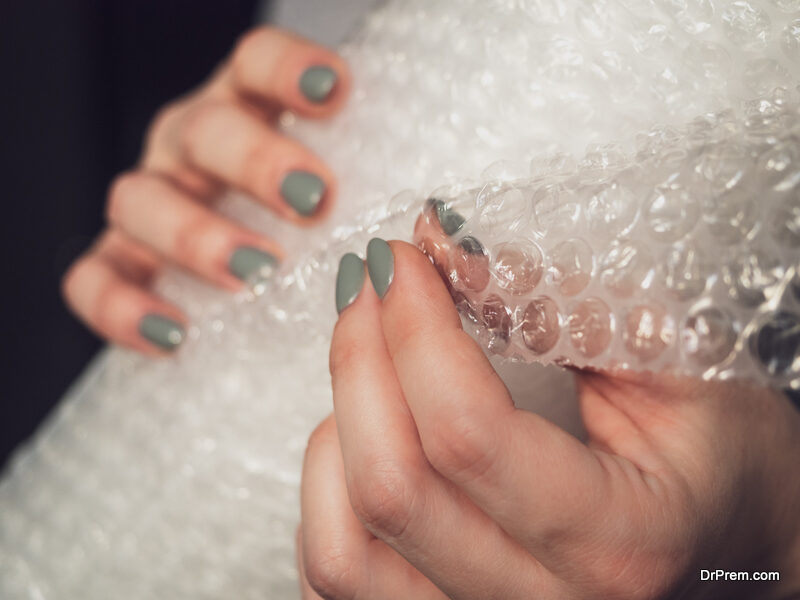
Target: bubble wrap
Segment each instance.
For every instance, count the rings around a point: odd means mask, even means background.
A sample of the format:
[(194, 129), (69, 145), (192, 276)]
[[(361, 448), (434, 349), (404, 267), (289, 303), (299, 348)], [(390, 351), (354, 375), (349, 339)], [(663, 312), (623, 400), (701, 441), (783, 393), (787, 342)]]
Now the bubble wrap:
[(513, 179), (513, 165), (495, 165), (482, 188), (442, 190), (430, 200), (416, 225), (414, 240), (439, 269), (461, 313), (472, 323), (476, 335), (491, 352), (516, 359), (595, 367), (644, 369), (721, 379), (748, 378), (778, 387), (800, 384), (800, 279), (795, 270), (800, 261), (800, 112), (779, 92), (775, 98), (745, 105), (741, 121), (732, 111), (697, 119), (683, 129), (656, 128), (638, 138), (638, 151), (629, 156), (613, 146), (593, 149), (579, 164), (564, 155), (533, 163), (530, 178)]
[[(313, 230), (298, 231), (274, 219), (249, 199), (231, 194), (220, 202), (219, 210), (279, 239), (290, 257), (273, 279), (233, 298), (179, 273), (166, 274), (158, 291), (183, 306), (194, 323), (177, 357), (166, 361), (149, 360), (118, 349), (106, 350), (87, 370), (28, 447), (22, 450), (0, 483), (0, 597), (5, 599), (98, 598), (297, 598), (293, 543), (302, 455), (309, 431), (332, 410), (326, 354), (334, 320), (333, 283), (338, 258), (347, 250), (362, 252), (370, 236), (410, 239), (424, 198), (433, 197), (469, 218), (453, 243), (470, 233), (486, 247), (493, 271), (491, 288), (504, 304), (542, 292), (544, 287), (518, 295), (499, 285), (496, 244), (517, 242), (511, 226), (499, 233), (493, 223), (515, 220), (515, 202), (501, 192), (529, 194), (566, 185), (583, 195), (552, 206), (556, 221), (595, 187), (639, 194), (630, 233), (659, 262), (671, 244), (645, 236), (645, 204), (681, 161), (720, 155), (701, 149), (718, 143), (759, 199), (753, 229), (724, 246), (702, 238), (709, 222), (702, 217), (683, 241), (697, 241), (712, 250), (706, 286), (698, 297), (723, 302), (725, 270), (729, 251), (762, 251), (779, 265), (748, 268), (782, 283), (742, 286), (742, 299), (757, 288), (771, 296), (762, 314), (776, 316), (778, 332), (797, 314), (792, 304), (778, 306), (794, 270), (794, 246), (774, 237), (766, 200), (778, 163), (762, 164), (774, 149), (787, 149), (787, 173), (797, 165), (795, 91), (800, 77), (800, 3), (796, 0), (712, 2), (708, 0), (465, 0), (446, 2), (410, 0), (388, 3), (365, 21), (361, 32), (341, 50), (355, 73), (354, 94), (344, 113), (329, 123), (304, 123), (286, 114), (281, 126), (320, 154), (340, 177), (340, 194), (330, 222)], [(597, 261), (583, 295), (552, 298), (564, 310), (592, 295), (614, 312), (613, 341), (594, 359), (627, 361), (620, 309), (657, 288), (654, 269), (650, 287), (639, 284), (628, 299), (613, 294), (603, 280), (600, 258), (626, 235), (624, 227), (598, 245), (587, 219), (568, 236), (586, 241)], [(515, 401), (538, 390), (570, 385), (550, 370), (526, 366), (515, 374)], [(521, 330), (514, 327), (507, 350), (499, 350), (494, 322), (509, 316), (501, 306), (495, 319), (482, 308), (480, 334), (490, 349), (531, 358)], [(676, 327), (685, 327), (695, 301), (673, 299), (658, 297)], [(495, 216), (483, 221), (477, 191), (486, 188), (503, 197)], [(538, 245), (549, 266), (558, 237), (537, 238), (533, 227), (519, 235)], [(660, 368), (683, 352), (675, 340), (647, 365)], [(729, 294), (721, 305), (736, 320), (753, 310)], [(735, 357), (751, 357), (743, 348), (751, 321), (738, 321)], [(599, 202), (595, 206), (607, 221), (600, 237), (617, 228), (616, 213)], [(797, 234), (796, 192), (786, 212), (789, 239)], [(691, 288), (693, 266), (675, 269), (675, 285)], [(548, 359), (576, 345), (569, 335), (559, 338)], [(475, 307), (487, 305), (483, 290), (465, 298)], [(560, 405), (541, 406), (537, 409), (561, 419)], [(671, 199), (663, 204), (665, 224), (675, 217)], [(644, 165), (663, 165), (662, 178)], [(720, 224), (732, 222), (723, 207)], [(748, 361), (748, 373), (764, 373)]]

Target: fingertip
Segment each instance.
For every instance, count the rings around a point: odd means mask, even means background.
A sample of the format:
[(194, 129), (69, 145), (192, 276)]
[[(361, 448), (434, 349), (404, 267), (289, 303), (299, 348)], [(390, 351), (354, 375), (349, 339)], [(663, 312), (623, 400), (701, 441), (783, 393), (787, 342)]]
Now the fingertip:
[(388, 311), (396, 311), (402, 314), (399, 318), (424, 319), (434, 323), (433, 327), (461, 328), (461, 321), (450, 294), (438, 271), (425, 254), (411, 244), (401, 241), (390, 241), (389, 245), (394, 257), (395, 273), (391, 284), (385, 295), (384, 302)]
[(352, 88), (352, 79), (349, 69), (346, 64), (339, 56), (332, 53), (328, 53), (324, 56), (310, 57), (300, 69), (296, 85), (299, 95), (296, 103), (290, 107), (306, 118), (327, 118), (340, 111), (346, 102)]
[(338, 184), (335, 176), (326, 165), (306, 149), (297, 162), (286, 168), (278, 185), (279, 195), (283, 202), (283, 215), (293, 222), (302, 227), (313, 227), (326, 219), (333, 209), (338, 192)]
[(288, 32), (273, 27), (265, 26), (250, 31), (242, 38), (234, 52), (231, 61), (232, 83), (239, 92), (246, 96), (274, 104), (308, 118), (325, 118), (337, 112), (345, 103), (351, 89), (351, 74), (344, 60), (333, 51)]

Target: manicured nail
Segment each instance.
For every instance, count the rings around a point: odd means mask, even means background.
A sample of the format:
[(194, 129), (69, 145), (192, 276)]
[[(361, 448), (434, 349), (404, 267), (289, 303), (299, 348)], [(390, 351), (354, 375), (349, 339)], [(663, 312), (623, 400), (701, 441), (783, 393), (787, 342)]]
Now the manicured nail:
[(382, 299), (385, 295), (393, 279), (394, 271), (394, 261), (391, 249), (387, 242), (379, 238), (372, 238), (368, 244), (367, 249), (367, 264), (369, 276), (377, 295)]
[(468, 254), (485, 256), (486, 252), (483, 246), (479, 240), (472, 236), (466, 236), (459, 241), (459, 246), (463, 248)]
[(185, 336), (185, 332), (183, 327), (180, 323), (161, 315), (152, 313), (146, 315), (140, 320), (139, 327), (139, 331), (142, 336), (150, 342), (163, 350), (172, 351), (176, 349), (182, 342)]
[(466, 219), (460, 214), (454, 210), (448, 207), (446, 203), (440, 200), (435, 200), (434, 203), (437, 217), (444, 231), (448, 235), (452, 235), (461, 229)]
[(336, 283), (335, 299), (337, 312), (340, 313), (356, 299), (362, 288), (365, 275), (363, 261), (359, 256), (353, 253), (346, 253), (340, 260)]
[(245, 281), (257, 273), (265, 278), (270, 276), (275, 269), (278, 263), (277, 259), (273, 255), (256, 248), (247, 246), (243, 246), (236, 249), (231, 256), (228, 263), (229, 271), (235, 276), (241, 280)]
[(325, 192), (325, 185), (321, 178), (309, 172), (296, 170), (288, 173), (284, 178), (280, 188), (280, 192), (282, 196), (297, 212), (303, 216), (310, 216), (315, 212)]
[(333, 90), (338, 78), (336, 72), (328, 66), (317, 65), (310, 67), (304, 71), (300, 79), (299, 85), (302, 93), (310, 102), (317, 103), (322, 103), (327, 100)]

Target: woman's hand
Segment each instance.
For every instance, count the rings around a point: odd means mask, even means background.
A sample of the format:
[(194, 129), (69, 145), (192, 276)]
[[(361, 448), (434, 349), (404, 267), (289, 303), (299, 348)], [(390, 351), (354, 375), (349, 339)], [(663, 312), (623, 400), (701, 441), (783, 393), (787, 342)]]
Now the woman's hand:
[[(786, 597), (800, 589), (800, 521), (796, 518), (800, 491), (800, 416), (781, 395), (739, 383), (723, 384), (648, 375), (579, 373), (580, 404), (590, 440), (586, 445), (535, 414), (516, 409), (503, 384), (476, 343), (463, 330), (447, 290), (427, 258), (409, 244), (372, 241), (368, 250), (369, 273), (382, 299), (363, 277), (363, 266), (354, 254), (342, 260), (336, 302), (341, 309), (330, 355), (335, 413), (311, 435), (304, 466), (302, 487), (301, 566), (305, 596), (330, 598), (603, 599)], [(700, 570), (781, 571), (781, 582), (772, 584), (700, 582)]]
[(72, 308), (97, 334), (146, 353), (161, 353), (172, 350), (182, 341), (185, 319), (179, 310), (151, 294), (147, 284), (165, 263), (174, 263), (226, 289), (235, 290), (252, 274), (270, 269), (283, 255), (276, 243), (216, 213), (208, 202), (224, 188), (233, 187), (248, 193), (278, 215), (302, 226), (322, 219), (336, 196), (335, 178), (322, 161), (296, 141), (285, 137), (274, 128), (281, 112), (288, 109), (305, 118), (326, 118), (340, 110), (350, 89), (350, 77), (344, 61), (331, 51), (279, 30), (264, 27), (245, 34), (229, 58), (202, 88), (164, 107), (152, 122), (138, 168), (117, 178), (110, 188), (107, 206), (108, 228), (88, 252), (76, 261), (63, 280), (64, 295)]

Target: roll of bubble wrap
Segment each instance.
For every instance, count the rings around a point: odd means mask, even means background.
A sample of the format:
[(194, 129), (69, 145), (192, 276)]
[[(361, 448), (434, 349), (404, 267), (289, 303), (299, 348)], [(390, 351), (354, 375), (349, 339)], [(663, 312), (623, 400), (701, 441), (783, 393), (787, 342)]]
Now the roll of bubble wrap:
[[(696, 139), (722, 143), (733, 167), (760, 158), (741, 174), (760, 200), (744, 209), (758, 208), (752, 232), (725, 245), (698, 236), (710, 226), (702, 216), (686, 239), (708, 243), (710, 267), (719, 281), (707, 277), (703, 295), (728, 310), (750, 312), (724, 285), (727, 251), (763, 251), (782, 262), (774, 269), (758, 262), (758, 274), (768, 273), (784, 291), (793, 269), (794, 246), (770, 237), (775, 230), (761, 200), (775, 183), (764, 160), (777, 147), (796, 153), (795, 96), (800, 74), (800, 3), (796, 0), (575, 0), (463, 0), (448, 2), (392, 1), (367, 19), (360, 34), (341, 50), (356, 75), (353, 97), (343, 114), (328, 123), (304, 123), (286, 114), (282, 126), (321, 155), (340, 177), (340, 196), (329, 224), (299, 233), (246, 198), (231, 195), (220, 202), (219, 210), (279, 239), (290, 257), (270, 281), (232, 299), (178, 272), (165, 275), (159, 291), (184, 307), (193, 322), (187, 341), (173, 361), (151, 361), (118, 349), (108, 350), (92, 364), (28, 447), (22, 450), (0, 483), (0, 598), (284, 598), (297, 596), (293, 544), (300, 466), (308, 433), (331, 409), (326, 350), (335, 316), (333, 292), (334, 269), (343, 251), (362, 251), (369, 236), (409, 238), (425, 194), (446, 200), (478, 188), (514, 185), (511, 196), (568, 184), (585, 194), (620, 177), (616, 191), (640, 191), (630, 232), (659, 262), (670, 245), (644, 236), (646, 201), (663, 181), (644, 166), (678, 159), (667, 152), (671, 142), (682, 160), (720, 154), (690, 151)], [(517, 232), (490, 230), (493, 223), (515, 220), (517, 200), (503, 198), (496, 215), (482, 221), (481, 203), (467, 221), (458, 237), (472, 231), (489, 252), (493, 288), (504, 302), (530, 295), (513, 293), (514, 280), (499, 287), (496, 245), (517, 240)], [(600, 247), (588, 230), (576, 229), (568, 238), (583, 238), (599, 261), (585, 290), (615, 311), (656, 286), (656, 267), (650, 287), (639, 286), (633, 296), (621, 300), (608, 289), (599, 260), (613, 243)], [(625, 361), (623, 314), (615, 312), (613, 339), (597, 359)], [(659, 299), (679, 329), (696, 304), (666, 298)], [(518, 233), (538, 246), (550, 267), (557, 237), (536, 238), (534, 229)], [(734, 356), (748, 359), (747, 372), (765, 376), (744, 348), (747, 325), (742, 319)], [(789, 239), (797, 234), (796, 192), (786, 214)], [(532, 351), (514, 328), (506, 353)], [(666, 365), (670, 356), (683, 357), (677, 341), (648, 365)], [(637, 149), (637, 134), (659, 124), (658, 133)], [(765, 314), (795, 314), (792, 304), (762, 308)], [(554, 297), (569, 312), (584, 296)], [(532, 388), (551, 372), (538, 370), (523, 380)], [(484, 326), (483, 339), (498, 351), (497, 335)], [(572, 335), (556, 341), (565, 352), (576, 349)], [(674, 219), (673, 204), (664, 202), (664, 222)], [(641, 185), (624, 177), (644, 168)], [(484, 295), (472, 295), (472, 305), (486, 304)], [(680, 284), (693, 269), (676, 270)], [(609, 232), (621, 224), (608, 216)], [(550, 268), (538, 285), (549, 285)]]

